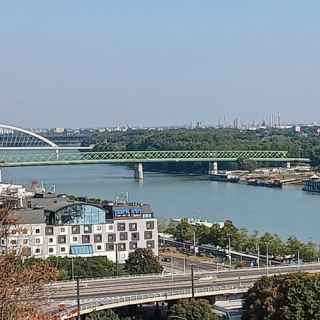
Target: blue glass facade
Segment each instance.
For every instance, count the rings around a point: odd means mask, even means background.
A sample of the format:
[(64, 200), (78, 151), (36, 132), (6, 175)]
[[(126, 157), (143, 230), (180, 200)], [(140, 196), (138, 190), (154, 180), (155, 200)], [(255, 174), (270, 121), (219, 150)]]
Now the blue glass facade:
[(105, 223), (105, 211), (101, 208), (90, 205), (82, 204), (77, 204), (63, 208), (56, 212), (56, 222), (61, 225), (74, 224), (100, 224)]
[(93, 249), (92, 245), (74, 245), (70, 246), (70, 254), (75, 255), (92, 255), (93, 253)]

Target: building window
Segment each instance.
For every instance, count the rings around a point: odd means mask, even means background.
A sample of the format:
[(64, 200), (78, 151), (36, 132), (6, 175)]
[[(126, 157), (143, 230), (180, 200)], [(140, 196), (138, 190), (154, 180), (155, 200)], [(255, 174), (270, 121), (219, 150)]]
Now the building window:
[(28, 239), (23, 239), (23, 244), (26, 245), (28, 244)]
[(10, 231), (12, 232), (11, 233), (14, 235), (18, 232), (16, 231), (18, 230), (14, 229)]
[(82, 243), (90, 243), (90, 235), (82, 235)]
[(127, 232), (120, 232), (120, 241), (124, 241), (128, 240), (128, 237)]
[(109, 225), (108, 229), (111, 231), (114, 229), (113, 226), (114, 225)]
[(40, 244), (41, 242), (40, 238), (36, 238), (35, 241), (36, 244)]
[(108, 234), (108, 242), (111, 243), (116, 241), (116, 234)]
[(118, 243), (118, 251), (125, 251), (126, 249), (126, 244), (124, 243)]
[(71, 228), (72, 234), (80, 234), (80, 226), (78, 225), (73, 225)]
[(92, 255), (93, 253), (93, 249), (92, 245), (73, 245), (75, 246), (70, 246), (70, 253), (73, 255)]
[(129, 230), (132, 231), (137, 231), (137, 223), (130, 223), (129, 226)]
[(61, 253), (65, 253), (66, 251), (66, 247), (61, 247), (60, 250)]
[(102, 242), (102, 235), (100, 234), (95, 234), (94, 237), (94, 241), (95, 243), (99, 243)]
[(96, 231), (102, 231), (102, 226), (99, 225), (95, 227)]
[(152, 240), (150, 240), (146, 242), (147, 248), (152, 249), (156, 248), (155, 247), (155, 242)]
[(54, 241), (55, 240), (51, 237), (49, 237), (48, 240), (49, 243), (53, 243)]
[(17, 243), (17, 241), (15, 240), (11, 240), (10, 243), (12, 245), (16, 245)]
[(22, 231), (23, 234), (28, 234), (28, 229), (26, 228), (25, 227)]
[(152, 239), (152, 232), (150, 231), (145, 231), (144, 234), (144, 238), (147, 239)]
[(35, 251), (36, 254), (40, 254), (41, 252), (40, 248), (36, 248)]
[(48, 252), (49, 250), (49, 253), (54, 253), (54, 248), (49, 248)]
[(54, 233), (54, 228), (52, 227), (46, 227), (45, 230), (45, 234), (48, 235), (53, 235)]
[(92, 225), (97, 224), (101, 224), (105, 223), (105, 211), (101, 208), (95, 206), (83, 204), (74, 204), (61, 209), (56, 213), (58, 224), (67, 224), (71, 225), (75, 224), (79, 225), (88, 224)]
[(63, 228), (60, 228), (60, 232), (63, 233), (65, 233), (66, 232), (65, 227), (61, 227)]
[(134, 250), (137, 249), (137, 242), (130, 242), (129, 245), (130, 250)]
[(65, 244), (66, 242), (66, 236), (64, 235), (59, 235), (58, 238), (58, 243), (61, 244)]
[(137, 232), (133, 232), (131, 235), (131, 240), (136, 241), (140, 240), (139, 239), (139, 233)]
[(74, 236), (73, 238), (72, 236), (72, 241), (74, 242), (78, 242), (78, 237)]
[(97, 251), (101, 251), (102, 250), (102, 246), (101, 245), (97, 245), (96, 249), (97, 247)]
[(120, 231), (125, 231), (125, 223), (118, 223), (117, 226), (117, 230)]
[(36, 228), (35, 231), (36, 234), (40, 234), (41, 231), (40, 228)]
[(114, 244), (112, 243), (106, 243), (106, 251), (114, 251)]
[(154, 228), (154, 221), (147, 221), (146, 224), (146, 229), (149, 230), (153, 230)]
[(90, 225), (84, 225), (84, 233), (92, 233), (92, 226)]

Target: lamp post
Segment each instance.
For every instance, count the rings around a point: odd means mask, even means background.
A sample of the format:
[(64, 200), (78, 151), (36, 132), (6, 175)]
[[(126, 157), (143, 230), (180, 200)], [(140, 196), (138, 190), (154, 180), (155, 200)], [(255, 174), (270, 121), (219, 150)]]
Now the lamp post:
[(267, 276), (268, 276), (269, 270), (269, 242), (267, 242), (266, 245), (267, 262), (266, 271)]
[(260, 267), (260, 251), (259, 242), (257, 242), (257, 263), (259, 269)]
[(118, 276), (119, 276), (118, 261), (118, 243), (115, 243), (115, 248), (116, 262), (116, 266), (115, 275)]
[(80, 302), (80, 286), (79, 284), (80, 280), (78, 275), (76, 278), (76, 287), (77, 303), (77, 320), (81, 320), (80, 311), (81, 311)]
[(191, 278), (192, 294), (192, 298), (196, 297), (195, 296), (194, 281), (194, 265), (191, 265)]
[(229, 253), (228, 251), (229, 255), (229, 266), (231, 270), (232, 263), (231, 248), (231, 237), (232, 236), (228, 235), (228, 244), (229, 250), (228, 248)]

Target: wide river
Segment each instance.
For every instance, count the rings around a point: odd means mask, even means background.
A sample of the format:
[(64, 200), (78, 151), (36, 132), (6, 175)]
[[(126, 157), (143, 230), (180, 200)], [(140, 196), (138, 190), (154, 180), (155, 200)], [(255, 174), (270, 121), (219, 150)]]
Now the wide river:
[(260, 233), (266, 231), (280, 234), (283, 238), (293, 234), (305, 241), (312, 241), (320, 243), (320, 195), (309, 194), (296, 187), (286, 187), (282, 190), (248, 186), (247, 185), (208, 181), (207, 177), (173, 175), (152, 173), (145, 173), (144, 183), (138, 183), (132, 177), (134, 172), (126, 167), (109, 165), (84, 165), (82, 166), (62, 166), (40, 167), (8, 168), (4, 170), (3, 177), (5, 181), (30, 185), (32, 180), (42, 181), (47, 184), (56, 184), (57, 192), (80, 195), (95, 196), (112, 200), (119, 194), (128, 192), (130, 200), (147, 202), (151, 204), (157, 217), (171, 218), (176, 217), (197, 217), (206, 218), (212, 221), (222, 221), (229, 218), (239, 227), (244, 227), (251, 231), (256, 230)]

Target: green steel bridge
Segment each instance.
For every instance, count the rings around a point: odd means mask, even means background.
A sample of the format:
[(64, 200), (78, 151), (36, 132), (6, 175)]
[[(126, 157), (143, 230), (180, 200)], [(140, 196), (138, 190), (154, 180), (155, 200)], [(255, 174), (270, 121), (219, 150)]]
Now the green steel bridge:
[(34, 132), (12, 126), (0, 124), (0, 168), (11, 167), (61, 165), (93, 164), (116, 163), (136, 163), (135, 177), (139, 179), (143, 178), (143, 163), (152, 162), (209, 162), (209, 174), (218, 172), (218, 162), (229, 161), (250, 160), (260, 162), (272, 162), (287, 163), (288, 167), (291, 162), (309, 162), (309, 159), (293, 158), (288, 158), (288, 151), (274, 151), (246, 150), (234, 151), (212, 150), (158, 151), (146, 151), (96, 152), (89, 148), (60, 147), (51, 141)]
[(159, 162), (212, 162), (248, 160), (263, 162), (309, 162), (309, 159), (299, 158), (289, 158), (286, 151), (216, 151), (212, 150), (188, 151), (136, 151), (106, 152), (78, 152), (55, 149), (54, 150), (32, 151), (19, 151), (15, 150), (11, 151), (6, 150), (0, 151), (0, 167), (36, 166), (37, 165), (64, 165), (87, 164), (120, 163), (136, 163)]

